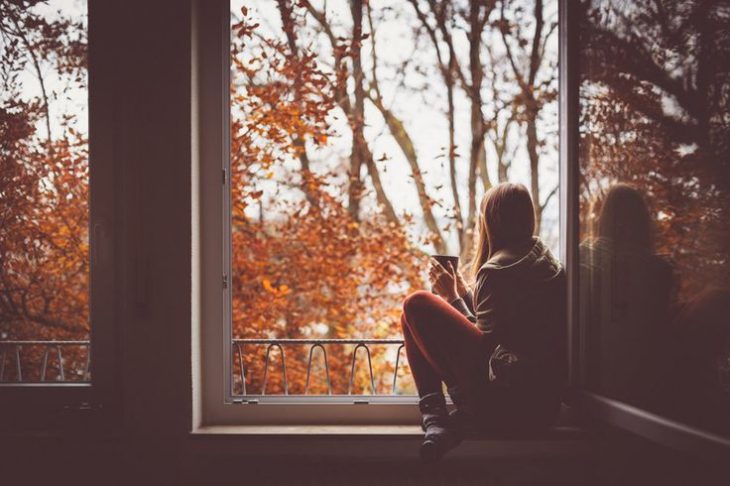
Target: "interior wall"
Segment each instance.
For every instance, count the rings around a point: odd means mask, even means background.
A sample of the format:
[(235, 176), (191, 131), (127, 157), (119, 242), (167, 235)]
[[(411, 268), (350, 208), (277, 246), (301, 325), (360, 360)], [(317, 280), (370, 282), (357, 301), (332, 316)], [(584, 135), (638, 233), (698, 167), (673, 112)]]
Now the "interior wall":
[(124, 427), (127, 433), (175, 435), (187, 433), (190, 425), (190, 370), (191, 222), (190, 77), (190, 0), (104, 2), (104, 8), (116, 10), (117, 27), (123, 31), (116, 39), (124, 44), (116, 71), (120, 74), (109, 91), (121, 94), (118, 100), (119, 117), (115, 121), (115, 163), (123, 166), (119, 199), (123, 212), (123, 231), (119, 236), (119, 243), (125, 249), (115, 263), (121, 268), (118, 288), (124, 289), (116, 324), (119, 338)]
[(93, 88), (113, 94), (112, 112), (102, 114), (112, 133), (116, 215), (114, 268), (116, 277), (115, 330), (120, 409), (123, 433), (136, 436), (178, 436), (187, 432), (190, 424), (190, 357), (191, 233), (190, 66), (190, 0), (134, 0), (122, 2), (107, 2), (91, 0), (91, 23), (99, 21), (90, 33), (90, 45), (110, 46), (110, 53), (92, 52), (92, 74), (97, 61), (106, 76), (91, 81), (105, 84)]

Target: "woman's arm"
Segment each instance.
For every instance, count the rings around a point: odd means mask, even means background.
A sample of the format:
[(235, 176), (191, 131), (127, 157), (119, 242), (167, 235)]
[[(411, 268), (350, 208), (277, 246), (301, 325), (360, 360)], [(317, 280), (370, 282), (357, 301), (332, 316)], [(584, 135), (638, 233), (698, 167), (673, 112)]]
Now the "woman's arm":
[(497, 275), (488, 269), (484, 269), (478, 274), (474, 304), (475, 310), (475, 321), (478, 328), (492, 340), (494, 345), (498, 344), (499, 337), (504, 323), (500, 316), (502, 310), (500, 304), (499, 291), (500, 287)]
[(474, 295), (471, 289), (468, 289), (465, 295), (462, 296), (462, 299), (470, 312), (475, 315), (474, 304)]
[(476, 319), (473, 304), (474, 302), (473, 293), (469, 287), (460, 271), (457, 271), (450, 266), (450, 271), (454, 279), (456, 295), (446, 299), (450, 304), (472, 322), (476, 323)]
[(468, 294), (463, 297), (458, 297), (450, 303), (454, 308), (464, 315), (467, 319), (476, 324), (477, 320), (475, 315), (473, 311), (473, 301), (472, 294), (469, 290)]

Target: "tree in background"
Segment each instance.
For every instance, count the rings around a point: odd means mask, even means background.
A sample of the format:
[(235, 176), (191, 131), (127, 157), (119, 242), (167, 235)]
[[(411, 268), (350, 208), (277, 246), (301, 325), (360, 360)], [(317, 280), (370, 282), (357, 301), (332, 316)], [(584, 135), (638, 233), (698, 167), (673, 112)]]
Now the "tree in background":
[[(278, 5), (287, 39), (283, 40), (266, 39), (263, 43), (253, 43), (257, 26), (244, 17), (234, 25), (232, 107), (232, 167), (233, 321), (234, 335), (241, 337), (316, 338), (385, 337), (392, 334), (391, 322), (396, 321), (402, 290), (418, 284), (422, 261), (401, 227), (382, 213), (363, 217), (356, 208), (360, 189), (353, 191), (351, 182), (344, 188), (337, 185), (337, 173), (314, 173), (309, 166), (308, 147), (320, 147), (333, 135), (328, 118), (344, 103), (351, 116), (348, 124), (355, 140), (352, 155), (358, 165), (366, 158), (372, 158), (361, 134), (363, 121), (357, 118), (358, 104), (336, 99), (342, 74), (322, 71), (313, 52), (296, 44), (292, 6), (282, 1)], [(288, 349), (287, 369), (291, 393), (303, 393), (308, 348)], [(335, 393), (344, 393), (347, 388), (349, 356), (342, 347), (327, 351)], [(259, 392), (263, 378), (263, 348), (244, 351), (246, 369), (250, 370), (248, 389)], [(275, 198), (253, 218), (246, 210), (250, 205), (263, 206), (264, 187), (274, 187)], [(268, 393), (282, 391), (281, 373), (272, 373)], [(350, 46), (338, 46), (337, 63), (356, 55)], [(382, 357), (383, 349), (373, 355), (379, 371), (385, 371), (389, 362)], [(326, 392), (323, 379), (315, 381), (310, 392)], [(380, 391), (386, 386), (385, 373), (378, 373)], [(360, 373), (357, 383), (362, 386), (368, 379)], [(292, 197), (291, 192), (297, 192), (301, 197)]]
[[(397, 5), (363, 0), (351, 0), (337, 12), (317, 1), (271, 0), (266, 18), (258, 22), (247, 9), (237, 9), (232, 32), (231, 138), (232, 160), (233, 321), (235, 337), (397, 337), (401, 299), (413, 289), (423, 288), (426, 254), (434, 251), (470, 257), (479, 196), (495, 182), (514, 178), (520, 171), (535, 184), (551, 184), (539, 171), (557, 160), (554, 151), (556, 133), (541, 113), (551, 102), (555, 50), (548, 47), (552, 28), (537, 29), (544, 7), (540, 2), (482, 2), (463, 0), (410, 0)], [(86, 17), (57, 12), (43, 2), (2, 2), (0, 24), (2, 71), (0, 214), (3, 230), (0, 240), (0, 330), (3, 339), (83, 339), (88, 337), (88, 160), (85, 124), (74, 105), (86, 87)], [(424, 150), (417, 106), (398, 101), (417, 97), (438, 113), (434, 122), (445, 128), (434, 135), (445, 148), (441, 152)], [(302, 391), (307, 356), (304, 348), (288, 356), (292, 392)], [(335, 389), (342, 392), (351, 350), (342, 349), (330, 354)], [(373, 350), (379, 388), (389, 385), (394, 350)], [(388, 36), (395, 23), (401, 28), (403, 44), (395, 56)], [(532, 31), (540, 32), (536, 57), (523, 51)], [(541, 137), (535, 144), (526, 143), (530, 115)], [(250, 370), (261, 357), (261, 348), (245, 354)], [(540, 187), (543, 207), (551, 199), (551, 186)], [(252, 390), (261, 384), (262, 372), (250, 373)], [(273, 374), (270, 392), (282, 389), (280, 379)], [(515, 82), (520, 75), (529, 81), (524, 87)], [(408, 207), (402, 202), (413, 194), (414, 205)], [(437, 175), (440, 164), (446, 166), (443, 179)], [(367, 383), (366, 377), (358, 376), (358, 387)], [(527, 108), (530, 89), (534, 106)], [(313, 391), (323, 391), (321, 379)]]
[[(0, 100), (0, 248), (0, 334), (3, 339), (87, 339), (89, 335), (88, 280), (88, 146), (86, 134), (79, 130), (75, 113), (63, 110), (68, 89), (86, 89), (86, 29), (82, 21), (58, 15), (48, 16), (39, 14), (35, 8), (38, 1), (0, 2), (0, 81), (2, 88)], [(67, 368), (80, 373), (85, 361), (85, 352), (71, 349), (65, 356)], [(30, 361), (40, 361), (40, 350), (30, 348), (23, 358)], [(29, 379), (37, 379), (38, 367), (32, 367)]]
[[(556, 99), (555, 52), (547, 47), (557, 25), (552, 13), (544, 30), (543, 3), (430, 1), (412, 0), (398, 7), (355, 0), (335, 11), (311, 0), (259, 3), (260, 11), (234, 10), (232, 59), (233, 315), (234, 336), (252, 338), (292, 338), (399, 337), (400, 304), (407, 293), (424, 286), (425, 251), (453, 252), (470, 259), (479, 196), (496, 181), (510, 178), (510, 164), (524, 161), (525, 171), (538, 193), (541, 154), (552, 151), (555, 165), (556, 128), (541, 120), (543, 109)], [(445, 91), (444, 158), (448, 160), (447, 180), (435, 184), (428, 170), (441, 156), (420, 151), (418, 128), (410, 122), (419, 107), (398, 105), (398, 96), (425, 96), (438, 103)], [(290, 392), (303, 392), (308, 348), (286, 350)], [(262, 387), (264, 346), (244, 351), (248, 390), (259, 391)], [(328, 351), (336, 393), (345, 391), (350, 353)], [(399, 46), (381, 44), (394, 20), (412, 30), (404, 44), (412, 43), (420, 53), (410, 56)], [(374, 360), (380, 388), (387, 385), (395, 356), (376, 353)], [(269, 373), (267, 393), (283, 390), (277, 355)], [(418, 214), (398, 208), (402, 191), (414, 191)], [(488, 157), (496, 152), (498, 175), (490, 175)], [(398, 169), (401, 174), (397, 193), (387, 188)], [(450, 187), (450, 199), (437, 196), (444, 184)], [(395, 152), (383, 151), (381, 140), (387, 139)], [(542, 202), (543, 208), (556, 192), (552, 188)], [(376, 123), (383, 127), (379, 135), (371, 134)], [(547, 129), (538, 140), (538, 123)], [(458, 130), (461, 121), (467, 121), (465, 133)], [(539, 40), (532, 42), (529, 32), (535, 32)], [(458, 147), (465, 140), (464, 156)], [(403, 55), (393, 57), (393, 47)]]

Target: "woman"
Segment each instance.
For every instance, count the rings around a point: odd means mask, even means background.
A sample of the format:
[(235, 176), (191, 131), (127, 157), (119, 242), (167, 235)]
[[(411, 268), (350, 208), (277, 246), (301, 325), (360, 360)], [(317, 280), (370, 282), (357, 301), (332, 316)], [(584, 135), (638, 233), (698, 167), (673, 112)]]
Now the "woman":
[[(500, 184), (487, 191), (482, 200), (477, 228), (478, 244), (471, 271), (475, 278), (472, 291), (459, 273), (433, 261), (430, 276), (434, 292), (417, 291), (405, 298), (402, 322), (406, 352), (418, 391), (425, 435), (420, 451), (423, 460), (436, 460), (458, 443), (465, 429), (509, 429), (546, 426), (553, 422), (560, 405), (560, 393), (564, 376), (565, 281), (564, 270), (539, 238), (535, 236), (535, 212), (529, 192), (522, 184)], [(449, 417), (441, 384), (445, 385), (457, 410)]]

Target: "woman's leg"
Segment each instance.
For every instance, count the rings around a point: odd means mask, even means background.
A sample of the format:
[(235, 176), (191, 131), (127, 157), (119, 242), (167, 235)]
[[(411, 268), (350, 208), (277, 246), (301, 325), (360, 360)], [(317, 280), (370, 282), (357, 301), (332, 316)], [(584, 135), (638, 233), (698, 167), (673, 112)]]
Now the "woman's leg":
[(408, 296), (404, 302), (404, 311), (402, 321), (407, 354), (420, 396), (441, 390), (440, 384), (434, 385), (436, 375), (449, 386), (459, 385), (470, 389), (475, 377), (486, 361), (481, 331), (464, 316), (441, 298), (428, 292), (418, 291)]
[(405, 345), (409, 362), (420, 397), (419, 408), (422, 414), (425, 435), (420, 450), (421, 458), (429, 462), (437, 460), (460, 442), (459, 433), (449, 423), (448, 412), (442, 390), (442, 380), (450, 387), (462, 382), (464, 387), (470, 388), (475, 373), (481, 360), (481, 332), (461, 314), (439, 297), (427, 292), (422, 291), (411, 294), (405, 299), (402, 323)]
[(432, 393), (442, 392), (442, 373), (434, 368), (423, 353), (416, 342), (403, 314), (401, 321), (401, 325), (404, 338), (404, 344), (409, 366), (414, 379), (419, 396), (422, 397)]

